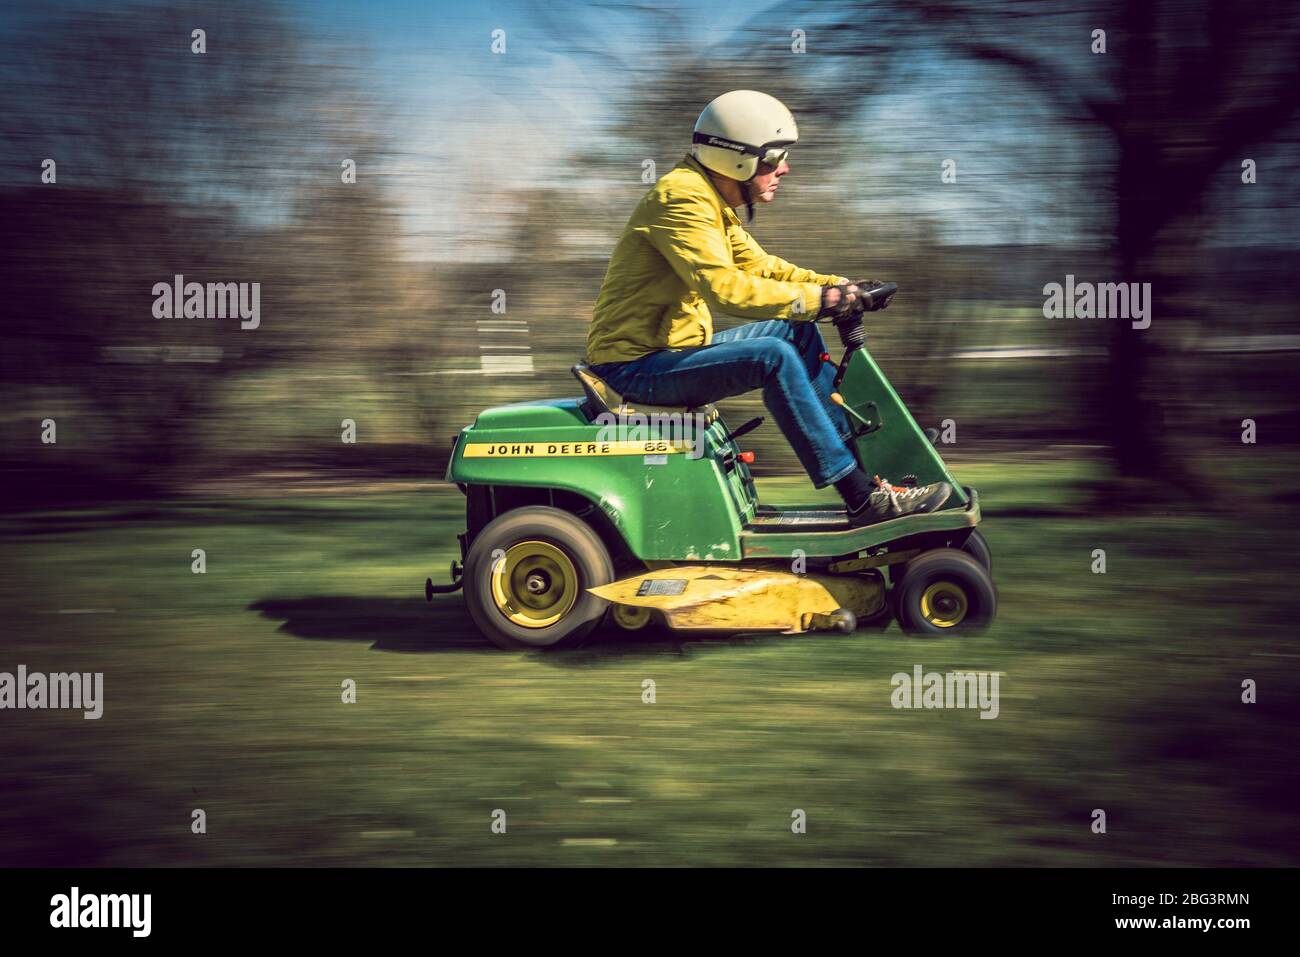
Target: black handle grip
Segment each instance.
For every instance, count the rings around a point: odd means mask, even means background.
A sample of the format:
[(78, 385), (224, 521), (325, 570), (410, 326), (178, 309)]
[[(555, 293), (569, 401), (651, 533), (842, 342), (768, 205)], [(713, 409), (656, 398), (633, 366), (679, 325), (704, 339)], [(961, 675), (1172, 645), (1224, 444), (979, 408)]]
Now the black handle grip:
[(874, 311), (884, 307), (890, 298), (898, 292), (898, 284), (891, 282), (886, 282), (860, 293), (864, 299), (866, 311)]

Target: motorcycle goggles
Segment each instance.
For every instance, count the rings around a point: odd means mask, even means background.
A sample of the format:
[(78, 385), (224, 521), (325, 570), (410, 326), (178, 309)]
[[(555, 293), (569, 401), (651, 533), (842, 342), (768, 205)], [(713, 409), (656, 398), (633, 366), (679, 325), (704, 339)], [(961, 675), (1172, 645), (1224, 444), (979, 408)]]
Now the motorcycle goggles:
[(755, 147), (706, 133), (694, 132), (692, 143), (724, 148), (743, 154), (757, 156), (761, 162), (773, 168), (778, 167), (788, 159), (789, 151), (788, 144), (776, 143)]

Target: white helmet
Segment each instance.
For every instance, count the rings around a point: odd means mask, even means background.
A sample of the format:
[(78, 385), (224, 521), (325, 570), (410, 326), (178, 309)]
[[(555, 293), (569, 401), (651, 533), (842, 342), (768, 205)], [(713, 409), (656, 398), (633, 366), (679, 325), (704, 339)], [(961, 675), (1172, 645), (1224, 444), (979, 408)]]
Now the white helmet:
[(765, 93), (749, 90), (736, 90), (718, 96), (705, 107), (695, 124), (692, 153), (704, 167), (742, 183), (756, 175), (760, 159), (778, 167), (789, 151), (784, 148), (798, 141), (797, 125), (791, 113), (780, 101)]

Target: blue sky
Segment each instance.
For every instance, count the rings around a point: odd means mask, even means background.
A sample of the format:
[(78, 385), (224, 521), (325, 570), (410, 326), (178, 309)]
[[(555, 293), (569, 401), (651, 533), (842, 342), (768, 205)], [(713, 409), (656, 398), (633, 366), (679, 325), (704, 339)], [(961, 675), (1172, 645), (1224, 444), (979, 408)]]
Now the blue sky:
[[(299, 3), (301, 15), (312, 24), (371, 49), (382, 93), (404, 116), (399, 145), (406, 159), (399, 164), (415, 256), (432, 259), (464, 254), (461, 238), (483, 232), (483, 209), (503, 187), (574, 185), (565, 162), (585, 139), (598, 135), (613, 88), (627, 79), (586, 59), (576, 59), (565, 53), (533, 3), (497, 1), (468, 5), (403, 1), (364, 4), (327, 0)], [(923, 87), (893, 103), (897, 118), (918, 130), (919, 141), (931, 137), (951, 149), (959, 139), (966, 152), (958, 152), (962, 175), (992, 181), (1006, 162), (997, 156), (980, 156), (960, 116), (944, 118), (943, 94)], [(969, 191), (929, 189), (913, 192), (912, 210), (932, 214), (951, 224), (948, 239), (961, 242), (997, 241), (1000, 235), (978, 204), (989, 201)], [(764, 8), (747, 0), (719, 0), (678, 5), (691, 45), (700, 48), (723, 42)], [(576, 21), (574, 28), (626, 58), (643, 55), (630, 15), (595, 3), (557, 12), (557, 22)], [(1020, 240), (1059, 238), (1065, 227), (1026, 217)], [(875, 159), (879, 171), (916, 162), (915, 154), (877, 152)], [(492, 31), (506, 30), (507, 54), (502, 57), (491, 52)], [(1031, 208), (1023, 186), (1008, 189), (1006, 197)], [(933, 156), (936, 182), (941, 151)]]
[[(331, 34), (342, 34), (371, 50), (383, 96), (404, 116), (398, 146), (407, 159), (400, 163), (411, 231), (415, 236), (414, 256), (433, 258), (462, 254), (457, 240), (483, 222), (480, 198), (490, 199), (504, 187), (559, 186), (572, 182), (565, 163), (583, 141), (597, 135), (605, 119), (610, 89), (623, 78), (563, 52), (535, 2), (450, 3), (407, 0), (361, 3), (338, 0), (300, 0), (296, 5), (303, 19)], [(693, 43), (704, 45), (724, 39), (762, 7), (749, 0), (715, 0), (679, 7)], [(592, 3), (580, 9), (570, 7), (555, 14), (557, 23), (576, 16), (587, 35), (626, 57), (639, 54), (628, 14)], [(492, 53), (493, 30), (505, 30), (506, 55)]]
[[(568, 30), (627, 58), (644, 57), (634, 18), (604, 3), (565, 4), (547, 20), (558, 5), (510, 0), (453, 3), (446, 0), (286, 0), (305, 29), (362, 52), (367, 71), (359, 82), (393, 120), (395, 156), (383, 171), (406, 213), (410, 255), (424, 259), (459, 258), (467, 253), (466, 237), (488, 241), (505, 227), (506, 196), (546, 187), (585, 188), (571, 176), (569, 161), (583, 142), (600, 132), (612, 94), (628, 76), (563, 50)], [(871, 106), (887, 134), (879, 143), (863, 143), (861, 171), (845, 171), (851, 194), (855, 177), (868, 172), (877, 190), (870, 198), (901, 216), (924, 214), (936, 218), (948, 242), (1077, 242), (1088, 208), (1106, 212), (1106, 196), (1090, 201), (1087, 164), (1103, 161), (1104, 152), (1082, 150), (1074, 129), (1034, 110), (1007, 75), (975, 74), (969, 64), (920, 55), (909, 59), (909, 82)], [(1226, 174), (1220, 194), (1247, 214), (1215, 222), (1237, 241), (1272, 242), (1297, 235), (1295, 204), (1277, 210), (1277, 191), (1241, 191)], [(675, 3), (693, 49), (729, 39), (738, 27), (772, 5), (741, 0)], [(0, 26), (63, 7), (87, 5), (69, 0), (44, 0), (0, 5)], [(1295, 155), (1276, 147), (1257, 151), (1262, 170), (1276, 183), (1297, 171)], [(937, 189), (939, 164), (946, 158), (956, 159), (962, 189)], [(492, 54), (492, 30), (506, 30), (507, 55)], [(846, 116), (843, 128), (852, 130), (855, 118)]]

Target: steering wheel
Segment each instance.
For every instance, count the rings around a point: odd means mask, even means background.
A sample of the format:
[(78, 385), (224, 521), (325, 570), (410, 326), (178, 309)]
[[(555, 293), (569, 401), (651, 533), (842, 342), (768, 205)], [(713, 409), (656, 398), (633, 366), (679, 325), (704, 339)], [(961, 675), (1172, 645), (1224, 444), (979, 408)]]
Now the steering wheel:
[(846, 347), (845, 362), (849, 352), (863, 346), (866, 340), (866, 333), (862, 319), (863, 313), (877, 311), (886, 307), (899, 288), (895, 282), (876, 282), (870, 286), (859, 285), (857, 294), (863, 301), (863, 312), (830, 320), (835, 326), (842, 343)]
[[(898, 284), (893, 282), (877, 281), (871, 287), (859, 283), (857, 295), (864, 301), (863, 312), (871, 312), (878, 311), (886, 307), (898, 290)], [(851, 323), (860, 317), (855, 316), (848, 319), (837, 320), (827, 316), (828, 320), (837, 324)]]
[(898, 285), (893, 282), (880, 282), (865, 290), (859, 285), (859, 294), (865, 301), (864, 311), (869, 312), (876, 311), (885, 307), (898, 290)]
[(898, 282), (881, 282), (879, 286), (873, 286), (866, 291), (867, 307), (867, 312), (874, 312), (878, 309), (883, 309), (898, 291)]

